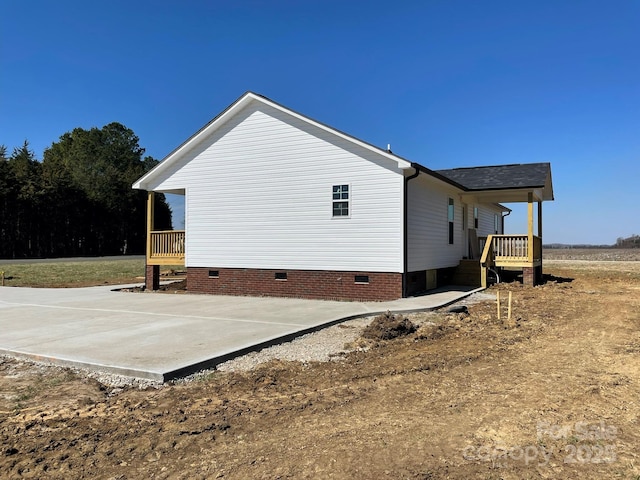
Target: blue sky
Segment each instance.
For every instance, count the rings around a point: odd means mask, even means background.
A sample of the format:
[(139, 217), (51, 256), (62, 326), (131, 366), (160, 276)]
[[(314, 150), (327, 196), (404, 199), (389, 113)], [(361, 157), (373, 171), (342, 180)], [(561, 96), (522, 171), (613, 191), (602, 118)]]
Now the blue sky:
[[(393, 152), (434, 169), (505, 163), (551, 162), (556, 200), (544, 204), (544, 242), (611, 244), (617, 237), (640, 233), (640, 2), (636, 0), (442, 1), (209, 1), (113, 0), (108, 2), (5, 0), (0, 4), (0, 143), (12, 149), (27, 139), (39, 159), (47, 146), (75, 127), (89, 128), (117, 121), (134, 130), (148, 154), (160, 159), (246, 91), (253, 90), (302, 113), (381, 147), (391, 144)], [(515, 211), (507, 220), (508, 232), (526, 232), (526, 213), (522, 205), (509, 204)]]

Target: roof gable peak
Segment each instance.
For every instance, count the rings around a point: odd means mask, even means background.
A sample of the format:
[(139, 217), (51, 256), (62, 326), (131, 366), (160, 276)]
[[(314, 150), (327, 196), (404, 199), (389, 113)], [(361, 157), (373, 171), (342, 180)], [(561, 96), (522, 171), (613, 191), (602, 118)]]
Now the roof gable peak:
[(170, 153), (154, 168), (133, 184), (133, 188), (146, 189), (150, 180), (180, 160), (186, 153), (208, 137), (235, 115), (253, 102), (258, 102), (271, 107), (306, 123), (373, 152), (397, 163), (398, 167), (402, 169), (407, 169), (411, 167), (411, 162), (388, 151), (370, 144), (286, 107), (261, 94), (251, 91), (247, 91), (214, 118), (206, 124)]

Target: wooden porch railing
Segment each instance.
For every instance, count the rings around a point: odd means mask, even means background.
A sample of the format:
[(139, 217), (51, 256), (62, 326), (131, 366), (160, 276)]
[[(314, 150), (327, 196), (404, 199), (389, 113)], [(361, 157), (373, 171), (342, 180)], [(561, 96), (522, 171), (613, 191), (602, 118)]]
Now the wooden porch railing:
[(528, 235), (493, 235), (492, 239), (494, 256), (496, 260), (506, 261), (521, 262), (529, 260), (529, 252)]
[(180, 264), (184, 262), (185, 256), (185, 231), (181, 230), (171, 230), (169, 231), (153, 231), (149, 232), (149, 242), (147, 256), (147, 261), (149, 265), (172, 264)]
[(482, 274), (482, 286), (486, 287), (488, 269), (495, 267), (526, 267), (539, 265), (542, 259), (542, 237), (532, 236), (533, 241), (531, 245), (529, 235), (489, 235), (484, 243), (483, 253), (480, 261)]

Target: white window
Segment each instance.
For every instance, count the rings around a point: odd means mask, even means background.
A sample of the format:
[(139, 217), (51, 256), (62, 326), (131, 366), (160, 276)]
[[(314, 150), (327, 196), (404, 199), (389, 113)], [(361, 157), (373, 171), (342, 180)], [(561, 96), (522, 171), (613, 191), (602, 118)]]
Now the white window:
[(332, 189), (332, 197), (333, 217), (349, 217), (349, 185), (334, 185)]

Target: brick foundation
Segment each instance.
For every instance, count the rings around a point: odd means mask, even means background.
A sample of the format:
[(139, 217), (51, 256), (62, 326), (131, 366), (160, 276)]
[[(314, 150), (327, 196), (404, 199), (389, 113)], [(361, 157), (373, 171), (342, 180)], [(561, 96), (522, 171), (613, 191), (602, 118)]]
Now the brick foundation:
[(158, 265), (146, 265), (145, 274), (145, 288), (148, 290), (159, 290), (160, 266)]
[[(402, 274), (398, 273), (322, 271), (292, 270), (250, 269), (187, 267), (187, 290), (191, 292), (224, 295), (289, 297), (314, 299), (341, 300), (380, 301), (402, 298)], [(368, 283), (354, 281), (356, 276), (368, 276)], [(276, 278), (276, 273), (281, 278), (286, 272), (286, 280)]]

